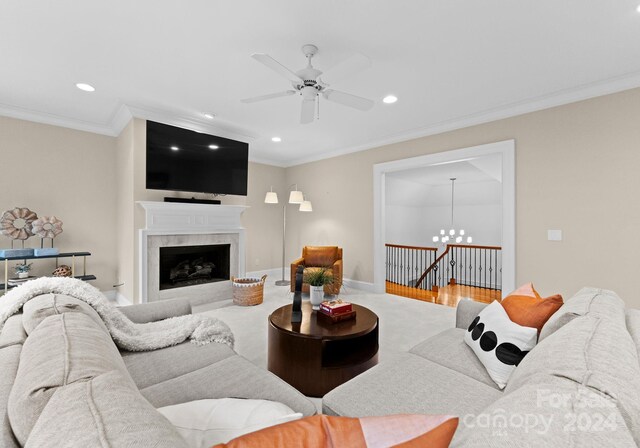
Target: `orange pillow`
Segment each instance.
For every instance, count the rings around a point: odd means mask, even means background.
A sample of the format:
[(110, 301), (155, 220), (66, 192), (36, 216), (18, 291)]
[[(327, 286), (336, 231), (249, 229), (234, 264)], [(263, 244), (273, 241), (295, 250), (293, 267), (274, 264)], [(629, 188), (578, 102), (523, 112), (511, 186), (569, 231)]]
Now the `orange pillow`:
[(436, 448), (448, 448), (458, 424), (458, 418), (446, 415), (437, 416), (412, 414), (410, 415), (392, 415), (388, 416), (355, 418), (317, 415), (270, 427), (238, 437), (225, 444), (217, 444), (214, 448), (277, 448), (293, 446), (304, 448), (349, 447), (354, 448), (376, 446), (411, 448), (425, 447)]
[(546, 322), (563, 304), (563, 300), (560, 294), (553, 295), (547, 298), (542, 298), (534, 288), (532, 283), (527, 283), (508, 295), (501, 303), (503, 307), (512, 321), (522, 326), (537, 328), (539, 334), (543, 326)]

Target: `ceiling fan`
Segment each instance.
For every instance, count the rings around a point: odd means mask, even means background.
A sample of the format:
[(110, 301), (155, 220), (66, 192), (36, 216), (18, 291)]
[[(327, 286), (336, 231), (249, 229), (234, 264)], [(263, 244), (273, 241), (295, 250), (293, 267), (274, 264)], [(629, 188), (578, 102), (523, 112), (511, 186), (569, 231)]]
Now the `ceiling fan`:
[(284, 66), (268, 55), (261, 53), (252, 54), (253, 58), (287, 79), (291, 82), (293, 89), (280, 92), (240, 100), (244, 103), (250, 103), (297, 94), (303, 98), (301, 112), (301, 124), (307, 124), (313, 122), (319, 112), (319, 101), (320, 95), (327, 100), (364, 111), (370, 110), (374, 106), (374, 101), (354, 95), (329, 88), (330, 84), (344, 78), (370, 66), (370, 60), (365, 56), (358, 53), (325, 73), (312, 66), (312, 58), (319, 51), (315, 45), (307, 44), (302, 47), (302, 51), (307, 58), (308, 64), (304, 69), (294, 72)]

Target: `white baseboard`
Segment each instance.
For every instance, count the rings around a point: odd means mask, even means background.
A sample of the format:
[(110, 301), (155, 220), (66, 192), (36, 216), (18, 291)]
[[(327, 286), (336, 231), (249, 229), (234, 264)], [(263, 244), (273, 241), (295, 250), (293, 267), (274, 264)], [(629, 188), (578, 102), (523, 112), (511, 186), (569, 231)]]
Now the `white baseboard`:
[(119, 306), (126, 306), (131, 305), (134, 303), (116, 290), (110, 290), (106, 291), (102, 291), (102, 294), (109, 300), (116, 303)]
[[(264, 275), (267, 275), (267, 282), (272, 281), (281, 280), (282, 276), (282, 268), (273, 268), (271, 269), (263, 270), (247, 272), (246, 275), (247, 277), (260, 278)], [(285, 268), (285, 280), (289, 280), (289, 273)]]
[(352, 288), (357, 289), (371, 293), (377, 293), (374, 283), (366, 282), (344, 278), (343, 280), (343, 284), (348, 287)]

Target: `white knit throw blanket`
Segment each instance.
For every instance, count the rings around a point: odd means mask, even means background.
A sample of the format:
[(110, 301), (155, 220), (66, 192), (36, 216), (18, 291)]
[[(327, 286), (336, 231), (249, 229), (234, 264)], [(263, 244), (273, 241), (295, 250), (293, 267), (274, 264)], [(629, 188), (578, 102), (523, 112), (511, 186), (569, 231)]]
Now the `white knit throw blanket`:
[(74, 278), (44, 277), (29, 281), (10, 291), (0, 299), (0, 332), (9, 317), (18, 312), (27, 301), (42, 294), (61, 294), (71, 296), (92, 306), (104, 322), (118, 348), (129, 351), (144, 351), (158, 349), (179, 344), (188, 339), (193, 343), (203, 345), (212, 342), (224, 343), (233, 348), (234, 338), (230, 328), (222, 321), (218, 319), (199, 315), (190, 315), (178, 316), (155, 322), (141, 324), (132, 322), (97, 289), (88, 283)]

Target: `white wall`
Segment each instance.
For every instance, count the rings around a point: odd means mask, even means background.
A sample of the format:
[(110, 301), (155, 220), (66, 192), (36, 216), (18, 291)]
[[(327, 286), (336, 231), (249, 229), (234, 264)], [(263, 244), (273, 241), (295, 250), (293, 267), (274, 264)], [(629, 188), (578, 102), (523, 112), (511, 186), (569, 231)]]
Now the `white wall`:
[[(412, 207), (388, 205), (386, 209), (386, 243), (404, 245), (435, 247), (431, 237), (439, 234), (441, 229), (449, 230), (450, 206), (424, 207)], [(467, 235), (473, 237), (473, 244), (501, 246), (502, 220), (501, 205), (470, 205), (455, 207), (456, 219), (455, 230), (464, 229)]]
[[(492, 245), (501, 246), (502, 222), (502, 212), (501, 205), (466, 205), (464, 206), (455, 207), (455, 230), (464, 229), (467, 236), (473, 237), (473, 244), (480, 245)], [(427, 240), (432, 244), (431, 239), (436, 234), (444, 227), (445, 231), (449, 231), (450, 211), (450, 207), (444, 206), (437, 207), (427, 207), (423, 209), (423, 219), (425, 224), (423, 233), (427, 236)]]
[[(401, 172), (388, 179), (385, 185), (386, 213), (386, 243), (393, 244), (432, 247), (437, 246), (432, 242), (433, 235), (438, 235), (441, 229), (449, 230), (451, 219), (451, 185), (447, 184), (430, 186), (411, 181), (402, 180)], [(502, 222), (501, 197), (501, 184), (497, 181), (458, 183), (456, 189), (454, 215), (454, 228), (457, 232), (462, 228), (473, 240), (473, 244), (501, 246)]]

